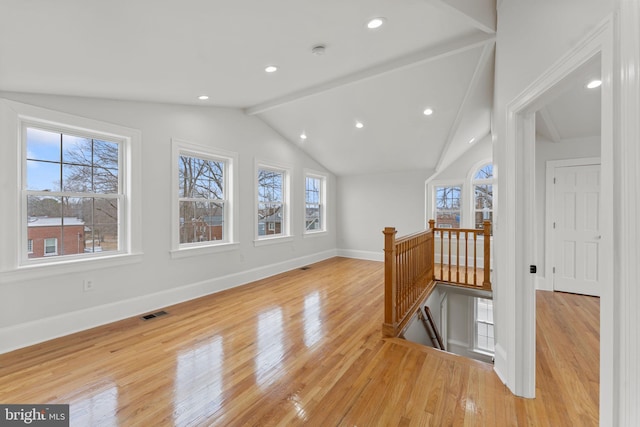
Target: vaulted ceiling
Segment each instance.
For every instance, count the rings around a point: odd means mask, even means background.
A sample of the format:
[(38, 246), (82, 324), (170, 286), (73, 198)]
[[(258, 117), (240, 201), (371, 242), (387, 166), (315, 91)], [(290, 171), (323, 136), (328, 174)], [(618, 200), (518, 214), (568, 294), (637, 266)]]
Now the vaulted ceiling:
[[(468, 141), (489, 135), (493, 92), (494, 32), (496, 23), (495, 0), (236, 0), (232, 1), (210, 0), (113, 0), (104, 2), (80, 0), (0, 0), (0, 90), (240, 108), (266, 122), (270, 127), (338, 175), (415, 170), (441, 170), (471, 146)], [(383, 16), (385, 24), (374, 30), (367, 28), (368, 20)], [(268, 64), (278, 66), (277, 72), (265, 73)], [(324, 52), (311, 52), (315, 46), (324, 46)], [(422, 113), (427, 107), (434, 111), (430, 117)], [(208, 100), (198, 100), (199, 95), (208, 95)]]

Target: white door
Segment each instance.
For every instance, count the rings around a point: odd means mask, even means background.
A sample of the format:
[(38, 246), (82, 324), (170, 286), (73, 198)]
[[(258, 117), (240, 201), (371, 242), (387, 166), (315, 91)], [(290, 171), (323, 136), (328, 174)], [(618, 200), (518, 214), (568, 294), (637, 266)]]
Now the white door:
[(599, 229), (600, 165), (591, 165), (555, 167), (553, 240), (554, 262), (554, 290), (596, 296), (600, 296), (600, 233)]

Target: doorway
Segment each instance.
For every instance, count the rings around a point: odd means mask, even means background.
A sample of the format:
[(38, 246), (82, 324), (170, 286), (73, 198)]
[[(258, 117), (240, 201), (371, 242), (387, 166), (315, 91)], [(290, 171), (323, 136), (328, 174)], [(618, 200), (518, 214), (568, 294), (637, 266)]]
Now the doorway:
[[(614, 180), (613, 161), (613, 94), (612, 79), (613, 51), (611, 45), (613, 27), (611, 21), (605, 21), (507, 106), (507, 139), (513, 141), (513, 150), (506, 154), (514, 165), (506, 171), (506, 180), (516, 182), (506, 193), (505, 197), (511, 197), (514, 221), (506, 227), (512, 237), (514, 252), (507, 254), (507, 260), (513, 267), (506, 270), (508, 278), (515, 282), (512, 292), (507, 291), (506, 298), (513, 298), (515, 308), (509, 314), (515, 325), (510, 331), (513, 346), (508, 354), (515, 361), (510, 367), (512, 373), (510, 386), (515, 393), (524, 397), (535, 397), (536, 381), (536, 287), (539, 276), (535, 273), (537, 264), (545, 264), (545, 269), (551, 267), (544, 256), (539, 255), (544, 247), (544, 234), (540, 234), (536, 224), (541, 215), (546, 215), (540, 209), (535, 191), (541, 189), (535, 180), (544, 174), (544, 169), (536, 171), (536, 113), (555, 100), (567, 90), (565, 83), (583, 77), (583, 66), (593, 61), (599, 61), (602, 82), (600, 123), (601, 193), (599, 212), (601, 236), (600, 245), (604, 269), (600, 274), (605, 283), (613, 284), (612, 260), (613, 246), (613, 184)], [(613, 372), (612, 334), (614, 325), (612, 308), (613, 294), (612, 286), (602, 288), (601, 296), (600, 327), (600, 390), (609, 390), (612, 384)], [(606, 416), (611, 402), (600, 400)], [(545, 274), (543, 281), (547, 287), (551, 283)], [(566, 158), (577, 157), (569, 153)]]

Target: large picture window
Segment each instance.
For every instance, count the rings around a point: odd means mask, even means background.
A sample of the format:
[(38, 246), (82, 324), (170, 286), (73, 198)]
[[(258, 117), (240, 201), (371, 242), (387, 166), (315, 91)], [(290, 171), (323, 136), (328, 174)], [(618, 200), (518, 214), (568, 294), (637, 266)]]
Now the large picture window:
[(314, 233), (326, 230), (325, 221), (325, 199), (326, 177), (319, 175), (308, 173), (305, 176), (305, 233)]
[(226, 237), (224, 232), (225, 214), (225, 177), (226, 165), (225, 161), (201, 158), (185, 154), (180, 156), (178, 165), (180, 228), (180, 244), (184, 244), (217, 241), (224, 241)]
[(214, 247), (218, 250), (233, 242), (233, 170), (237, 155), (175, 139), (171, 142), (173, 146), (174, 178), (174, 195), (173, 255), (183, 252), (180, 256)]
[(290, 169), (271, 164), (258, 163), (256, 166), (256, 241), (283, 241), (281, 238), (290, 236), (289, 210), (289, 200), (290, 196), (289, 189)]
[(282, 235), (284, 230), (283, 225), (285, 220), (284, 213), (284, 205), (285, 175), (284, 171), (264, 169), (259, 169), (258, 174), (258, 236), (275, 235)]
[(443, 228), (460, 228), (461, 214), (461, 186), (435, 186), (435, 213), (436, 227)]
[(473, 203), (474, 209), (473, 213), (474, 223), (474, 228), (479, 229), (483, 229), (483, 223), (486, 219), (493, 223), (493, 194), (494, 186), (493, 165), (490, 163), (479, 168), (477, 172), (474, 174), (473, 183)]
[(24, 150), (23, 198), (26, 209), (23, 220), (26, 230), (26, 243), (23, 256), (28, 259), (75, 256), (99, 253), (106, 254), (118, 252), (122, 249), (121, 218), (122, 207), (125, 197), (121, 180), (123, 141), (75, 131), (23, 124)]

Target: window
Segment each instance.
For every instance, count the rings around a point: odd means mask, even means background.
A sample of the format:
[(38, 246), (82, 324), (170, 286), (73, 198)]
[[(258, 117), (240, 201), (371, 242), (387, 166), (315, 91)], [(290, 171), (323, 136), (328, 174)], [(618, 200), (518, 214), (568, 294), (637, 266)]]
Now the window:
[(494, 187), (493, 165), (490, 163), (484, 165), (478, 169), (473, 178), (473, 208), (474, 228), (479, 229), (483, 229), (483, 223), (486, 219), (493, 223), (493, 185)]
[(436, 227), (445, 228), (460, 228), (461, 214), (461, 186), (435, 186), (435, 213)]
[(276, 238), (289, 236), (289, 208), (288, 204), (289, 198), (289, 178), (290, 174), (289, 169), (265, 164), (257, 164), (256, 171), (256, 187), (257, 199), (256, 207), (257, 240), (266, 240)]
[(326, 178), (325, 176), (308, 173), (305, 176), (305, 234), (321, 232), (326, 230), (325, 223), (325, 198)]
[(494, 354), (494, 335), (493, 312), (493, 301), (489, 299), (478, 298), (474, 298), (475, 304), (475, 325), (474, 329), (475, 341), (475, 349), (482, 352)]
[(24, 150), (23, 199), (26, 209), (23, 218), (28, 245), (24, 250), (24, 258), (33, 259), (56, 256), (63, 257), (94, 253), (97, 241), (102, 253), (116, 253), (122, 249), (121, 217), (125, 198), (121, 177), (124, 140), (115, 136), (104, 137), (90, 132), (23, 123)]
[(58, 252), (57, 247), (58, 242), (57, 238), (46, 238), (48, 239), (44, 239), (44, 256), (57, 255)]
[(225, 179), (226, 163), (222, 160), (206, 159), (185, 154), (179, 156), (178, 167), (180, 228), (180, 244), (185, 244), (216, 241), (223, 241), (227, 237), (224, 232), (225, 214)]
[(184, 141), (173, 139), (172, 143), (174, 168), (174, 188), (173, 245), (172, 255), (174, 256), (182, 250), (182, 255), (191, 254), (199, 250), (228, 249), (233, 240), (233, 198), (233, 171), (237, 156), (236, 154), (213, 149)]

